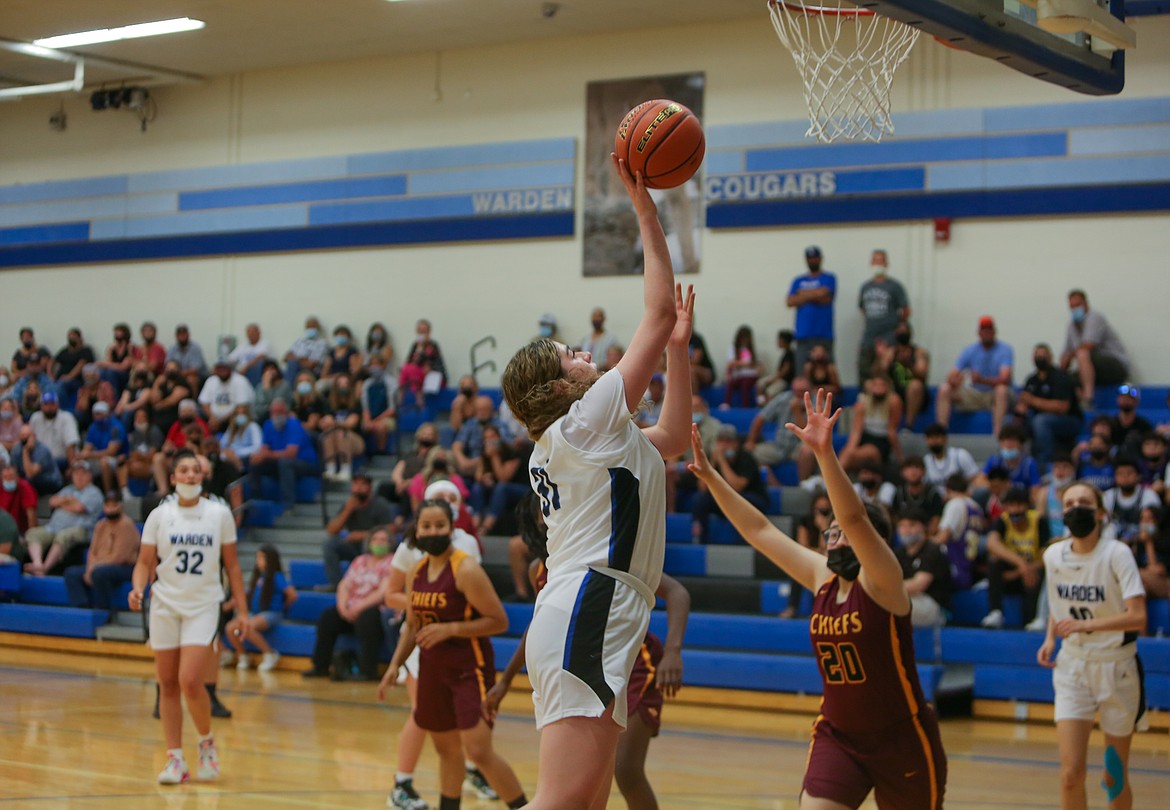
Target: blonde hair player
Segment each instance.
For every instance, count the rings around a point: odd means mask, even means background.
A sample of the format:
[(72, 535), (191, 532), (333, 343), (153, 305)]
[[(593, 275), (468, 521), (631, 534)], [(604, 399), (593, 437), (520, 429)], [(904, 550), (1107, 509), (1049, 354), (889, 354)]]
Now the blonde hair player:
[[(549, 582), (539, 594), (526, 643), (526, 658), (533, 687), (537, 726), (541, 731), (537, 791), (529, 807), (574, 810), (604, 807), (611, 788), (617, 739), (625, 725), (627, 681), (645, 635), (662, 571), (665, 546), (665, 457), (682, 454), (689, 438), (691, 398), (688, 351), (695, 295), (675, 285), (665, 237), (642, 176), (633, 177), (624, 162), (611, 155), (617, 173), (630, 197), (638, 219), (644, 251), (644, 313), (627, 352), (613, 369), (600, 376), (590, 355), (545, 338), (524, 347), (511, 359), (503, 375), (503, 393), (514, 416), (525, 426), (536, 445), (530, 461), (530, 479), (548, 528)], [(639, 430), (633, 419), (664, 350), (668, 355), (667, 384), (661, 417), (656, 425)]]
[[(1060, 788), (1062, 810), (1084, 810), (1088, 807), (1085, 783), (1089, 740), (1096, 715), (1105, 736), (1105, 776), (1103, 783), (1111, 810), (1129, 810), (1134, 802), (1128, 778), (1128, 761), (1133, 732), (1148, 728), (1140, 662), (1137, 657), (1136, 639), (1146, 628), (1146, 597), (1134, 556), (1126, 544), (1101, 536), (1106, 516), (1100, 491), (1088, 483), (1073, 483), (1062, 493), (1063, 521), (1070, 534), (1050, 545), (1044, 554), (1050, 612), (1045, 641), (1036, 654), (1039, 664), (1053, 668), (1055, 711), (1061, 766)], [(1063, 639), (1060, 653), (1053, 659), (1057, 637)]]
[(238, 561), (235, 524), (230, 508), (202, 497), (203, 471), (198, 459), (189, 449), (177, 452), (170, 477), (178, 497), (164, 501), (146, 518), (138, 561), (133, 572), (129, 608), (141, 611), (146, 587), (151, 586), (150, 633), (160, 691), (160, 711), (167, 751), (167, 761), (157, 780), (161, 784), (182, 784), (190, 779), (182, 748), (182, 708), (180, 694), (186, 698), (189, 713), (198, 733), (198, 777), (206, 781), (219, 776), (218, 754), (211, 733), (209, 696), (204, 684), (204, 674), (215, 654), (211, 644), (216, 635), (224, 594), (220, 576), (221, 562), (227, 573), (236, 604), (237, 617), (247, 618), (246, 594)]

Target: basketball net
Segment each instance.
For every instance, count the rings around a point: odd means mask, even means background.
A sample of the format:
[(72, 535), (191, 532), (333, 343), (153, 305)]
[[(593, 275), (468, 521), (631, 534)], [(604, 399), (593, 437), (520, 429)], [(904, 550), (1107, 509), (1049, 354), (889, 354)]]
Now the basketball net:
[(823, 0), (826, 4), (812, 5), (811, 0), (769, 0), (769, 12), (778, 38), (790, 52), (802, 77), (810, 122), (806, 135), (825, 143), (843, 140), (880, 141), (883, 135), (894, 131), (890, 116), (889, 93), (895, 71), (907, 58), (919, 35), (919, 30), (900, 22), (839, 0)]

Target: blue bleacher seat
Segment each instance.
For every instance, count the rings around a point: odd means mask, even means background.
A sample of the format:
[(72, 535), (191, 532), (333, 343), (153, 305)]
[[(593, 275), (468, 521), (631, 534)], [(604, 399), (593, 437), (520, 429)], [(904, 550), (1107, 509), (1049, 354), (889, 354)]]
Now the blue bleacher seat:
[(0, 604), (0, 631), (37, 634), (49, 633), (53, 635), (76, 638), (96, 638), (96, 629), (108, 622), (108, 611), (54, 606), (10, 603), (12, 604)]
[(724, 424), (733, 425), (741, 436), (746, 436), (750, 428), (751, 423), (758, 412), (758, 408), (744, 407), (732, 407), (734, 408), (719, 409), (712, 415)]
[(20, 600), (26, 603), (44, 605), (67, 606), (69, 602), (63, 576), (48, 576), (38, 577), (25, 575), (20, 578)]
[(5, 563), (0, 563), (0, 594), (10, 594), (14, 595), (18, 593), (20, 589), (21, 575), (21, 566), (15, 562), (9, 562)]
[(253, 527), (273, 527), (284, 510), (283, 505), (278, 501), (255, 499), (249, 501), (245, 514), (245, 525)]
[(673, 576), (705, 576), (707, 572), (707, 562), (706, 547), (689, 543), (676, 543), (668, 542), (666, 545), (664, 571)]
[(1147, 604), (1148, 632), (1152, 635), (1170, 635), (1170, 599), (1148, 599)]
[(992, 412), (981, 410), (968, 412), (956, 411), (952, 413), (950, 421), (949, 432), (956, 434), (991, 434), (993, 425)]
[(524, 634), (532, 617), (534, 606), (530, 603), (505, 603), (504, 607), (510, 624), (505, 634), (506, 636), (518, 638)]
[[(296, 499), (298, 503), (312, 503), (317, 501), (320, 496), (322, 483), (320, 478), (316, 476), (297, 478), (296, 483)], [(260, 500), (278, 501), (282, 499), (279, 482), (275, 477), (264, 476), (260, 479), (261, 483)]]
[(689, 512), (684, 513), (680, 511), (666, 514), (666, 525), (665, 538), (667, 543), (690, 543), (692, 539), (692, 520)]
[(949, 624), (967, 627), (978, 626), (980, 622), (988, 613), (988, 594), (986, 589), (957, 591), (952, 597), (950, 608), (951, 617)]
[(710, 545), (745, 545), (744, 541), (729, 521), (722, 517), (712, 516), (709, 520), (709, 529), (706, 543)]
[[(291, 620), (315, 624), (323, 610), (328, 607), (336, 604), (336, 595), (331, 593), (320, 593), (308, 590), (298, 591), (298, 596), (296, 600), (289, 608), (287, 612), (287, 618)], [(322, 572), (322, 581), (325, 579)]]
[(139, 497), (144, 497), (149, 493), (152, 481), (151, 479), (128, 478), (127, 483), (127, 488), (132, 496)]
[(1051, 670), (1041, 667), (1035, 663), (1034, 654), (1031, 666), (983, 664), (975, 667), (973, 695), (976, 699), (1011, 700), (1052, 703), (1054, 699)]
[(409, 407), (404, 407), (398, 411), (398, 431), (401, 433), (408, 433), (412, 434), (422, 423), (434, 421), (436, 417), (435, 412), (432, 408), (428, 407), (421, 408)]
[[(325, 584), (326, 580), (323, 561), (319, 560), (291, 560), (289, 564), (289, 579), (292, 585), (299, 590), (310, 589), (315, 586)], [(343, 561), (340, 566), (343, 573), (348, 569), (349, 563)]]

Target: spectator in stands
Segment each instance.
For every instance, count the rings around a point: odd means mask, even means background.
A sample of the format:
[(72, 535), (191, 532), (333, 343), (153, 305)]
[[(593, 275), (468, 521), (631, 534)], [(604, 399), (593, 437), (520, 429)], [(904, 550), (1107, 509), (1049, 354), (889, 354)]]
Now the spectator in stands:
[(9, 397), (0, 398), (0, 446), (10, 454), (15, 451), (19, 443), (20, 430), (24, 423), (16, 400)]
[(992, 525), (987, 537), (988, 565), (988, 597), (989, 613), (980, 621), (983, 627), (996, 629), (1004, 627), (1003, 598), (1004, 593), (1018, 594), (1024, 597), (1023, 624), (1031, 622), (1035, 616), (1044, 578), (1043, 551), (1049, 540), (1048, 524), (1032, 506), (1032, 495), (1026, 487), (1014, 486), (1003, 497), (1004, 512)]
[(610, 348), (618, 344), (617, 338), (605, 330), (606, 315), (602, 307), (595, 307), (591, 313), (591, 330), (580, 342), (580, 350), (591, 354), (593, 361), (597, 364), (599, 373), (603, 373), (611, 367), (608, 363), (608, 353)]
[(1062, 370), (1069, 371), (1074, 367), (1079, 378), (1082, 401), (1088, 407), (1092, 407), (1096, 384), (1107, 386), (1123, 383), (1129, 375), (1129, 363), (1127, 353), (1120, 338), (1101, 313), (1090, 309), (1086, 293), (1079, 289), (1072, 289), (1068, 295), (1070, 317), (1060, 364)]
[[(200, 438), (211, 434), (210, 426), (198, 415), (198, 407), (194, 399), (184, 399), (178, 405), (178, 417), (167, 432), (161, 453), (156, 454), (153, 460), (154, 477), (158, 494), (170, 492), (170, 480), (172, 459), (178, 450), (188, 446), (188, 429), (192, 430)], [(197, 444), (190, 449), (198, 450)]]
[(138, 361), (133, 369), (126, 388), (122, 392), (113, 410), (113, 414), (122, 424), (128, 430), (132, 427), (136, 413), (141, 410), (149, 416), (151, 411), (153, 376), (144, 363)]
[[(731, 487), (758, 510), (766, 514), (769, 507), (769, 498), (765, 482), (755, 458), (741, 446), (734, 425), (722, 425), (716, 434), (715, 452), (710, 458), (714, 469)], [(692, 506), (692, 537), (695, 542), (707, 542), (710, 530), (710, 518), (712, 514), (723, 516), (714, 498), (706, 486), (701, 484)]]
[(57, 464), (48, 445), (38, 440), (31, 425), (25, 424), (19, 431), (19, 443), (13, 450), (10, 457), (11, 464), (20, 476), (31, 484), (39, 495), (51, 495), (61, 489), (63, 483), (62, 470)]
[(140, 533), (135, 522), (124, 514), (121, 492), (109, 489), (104, 496), (102, 518), (95, 524), (85, 565), (68, 566), (64, 571), (64, 579), (69, 603), (72, 607), (105, 610), (115, 613), (127, 607), (119, 592), (123, 585), (130, 582), (140, 543)]
[[(610, 368), (614, 368), (624, 355), (624, 350), (621, 345), (615, 343), (608, 348), (603, 362)], [(691, 372), (694, 376), (696, 369), (692, 364)], [(501, 406), (506, 405), (504, 401)]]
[(1103, 492), (1103, 507), (1114, 530), (1117, 539), (1133, 546), (1137, 543), (1140, 527), (1142, 509), (1160, 506), (1161, 501), (1156, 493), (1141, 486), (1139, 463), (1136, 458), (1128, 455), (1121, 455), (1114, 462), (1115, 486)]
[(219, 436), (219, 441), (224, 457), (242, 470), (246, 469), (248, 463), (253, 454), (262, 446), (263, 440), (261, 427), (252, 419), (250, 407), (245, 403), (236, 406), (226, 428)]
[(987, 526), (999, 518), (1003, 511), (1003, 498), (1013, 485), (1012, 474), (1008, 469), (1002, 466), (997, 466), (988, 471), (985, 475), (986, 479), (985, 486), (973, 490), (973, 496), (977, 502), (982, 502)]
[(456, 481), (462, 481), (456, 478), (452, 480), (437, 479), (428, 484), (423, 491), (420, 502), (437, 499), (445, 501), (451, 506), (451, 510), (455, 517), (455, 532), (453, 539), (464, 533), (475, 542), (477, 549), (482, 553), (482, 548), (476, 535), (475, 521), (465, 500), (463, 494), (464, 488), (456, 485)]
[(321, 429), (320, 423), (327, 410), (326, 403), (317, 389), (313, 375), (306, 370), (297, 375), (291, 401), (289, 405), (290, 409), (300, 422), (306, 431), (315, 436)]
[[(417, 509), (418, 504), (423, 500), (426, 489), (432, 484), (438, 481), (449, 481), (458, 489), (461, 499), (465, 501), (470, 497), (470, 492), (461, 476), (453, 471), (453, 462), (449, 453), (443, 447), (433, 447), (429, 452), (423, 467), (410, 481), (407, 490), (411, 502), (410, 513), (413, 514)], [(474, 523), (464, 529), (474, 531)]]
[[(474, 477), (477, 461), (483, 452), (483, 430), (489, 424), (494, 425), (503, 432), (496, 417), (494, 402), (490, 397), (482, 395), (476, 398), (474, 419), (465, 422), (457, 434), (452, 444), (452, 453), (455, 464), (455, 471), (466, 477)], [(511, 436), (505, 436), (505, 440), (511, 441)]]
[(126, 451), (125, 437), (126, 433), (120, 421), (111, 418), (109, 405), (102, 400), (93, 405), (92, 421), (86, 431), (84, 443), (76, 458), (87, 462), (95, 479), (100, 479), (102, 490), (109, 491), (115, 487), (117, 469)]
[(1142, 511), (1139, 539), (1141, 549), (1139, 574), (1146, 589), (1148, 598), (1156, 598), (1165, 599), (1170, 597), (1170, 521), (1170, 512), (1160, 508), (1150, 507)]
[(953, 585), (957, 590), (967, 590), (973, 583), (973, 562), (977, 552), (980, 538), (986, 526), (983, 509), (968, 494), (969, 481), (959, 472), (946, 478), (946, 501), (938, 531), (933, 538), (934, 543), (946, 548), (946, 555), (950, 562)]
[(249, 666), (245, 643), (250, 642), (262, 653), (262, 659), (257, 669), (261, 672), (270, 672), (280, 660), (280, 653), (271, 647), (264, 634), (276, 627), (283, 621), (285, 612), (298, 598), (297, 590), (289, 583), (283, 571), (279, 550), (273, 544), (264, 544), (257, 550), (255, 564), (247, 588), (248, 615), (241, 620), (233, 619), (227, 626), (227, 637), (235, 652), (237, 670), (247, 670)]
[(538, 320), (538, 330), (536, 335), (532, 338), (532, 342), (547, 338), (562, 343), (567, 343), (560, 335), (556, 318), (554, 314), (550, 313), (543, 313)]
[(351, 330), (346, 325), (337, 325), (333, 331), (332, 345), (322, 365), (321, 380), (331, 383), (339, 375), (344, 374), (354, 376), (361, 370), (364, 364), (361, 349), (355, 344)]
[(267, 340), (262, 337), (260, 327), (255, 323), (250, 323), (245, 328), (246, 340), (238, 344), (229, 354), (227, 358), (236, 372), (246, 377), (254, 388), (260, 385), (265, 365), (273, 354), (272, 350)]
[(13, 552), (19, 547), (21, 536), (16, 523), (8, 512), (0, 510), (0, 563), (16, 562)]
[(35, 389), (41, 393), (56, 393), (56, 385), (48, 372), (49, 360), (38, 353), (27, 358), (23, 374), (15, 382), (12, 389), (12, 395), (19, 401), (25, 396), (26, 392)]
[(31, 381), (18, 392), (16, 384), (7, 390), (5, 396), (14, 399), (20, 408), (23, 420), (27, 423), (33, 414), (39, 411), (42, 393), (39, 384), (35, 381)]
[(976, 477), (974, 484), (976, 489), (987, 487), (987, 476), (990, 471), (997, 468), (1005, 469), (1008, 473), (1011, 484), (1015, 486), (1023, 486), (1033, 493), (1040, 483), (1040, 471), (1035, 459), (1023, 453), (1024, 436), (1023, 431), (1015, 425), (1005, 425), (999, 432), (998, 437), (999, 451), (987, 460), (980, 475)]
[(399, 458), (391, 472), (390, 481), (379, 485), (378, 494), (398, 506), (399, 514), (404, 518), (412, 514), (412, 507), (408, 489), (414, 476), (422, 471), (433, 448), (438, 447), (438, 431), (434, 423), (424, 422), (416, 429), (414, 435), (414, 446), (410, 452), (400, 452)]
[(1153, 425), (1136, 411), (1141, 399), (1140, 391), (1135, 385), (1123, 384), (1117, 389), (1117, 415), (1111, 419), (1112, 445), (1117, 449), (1136, 453), (1144, 436), (1153, 430)]
[(1056, 447), (1068, 448), (1073, 446), (1083, 427), (1083, 418), (1072, 379), (1063, 371), (1053, 367), (1051, 349), (1044, 342), (1035, 346), (1033, 352), (1035, 372), (1028, 377), (1014, 404), (1015, 415), (1025, 424), (1032, 438), (1032, 453), (1042, 468), (1046, 468)]
[(914, 507), (899, 514), (897, 520), (897, 546), (895, 554), (902, 568), (903, 579), (911, 602), (911, 622), (914, 627), (937, 627), (946, 624), (946, 614), (954, 591), (949, 560), (943, 550), (929, 539), (926, 515)]
[(89, 543), (93, 528), (101, 514), (103, 506), (102, 492), (95, 486), (88, 465), (81, 460), (70, 465), (70, 484), (48, 500), (53, 510), (48, 522), (43, 526), (32, 527), (25, 534), (30, 561), (24, 569), (35, 576), (42, 576), (50, 572), (75, 546)]
[(152, 421), (165, 435), (178, 420), (180, 403), (194, 396), (197, 390), (192, 388), (183, 375), (180, 365), (177, 361), (167, 361), (163, 374), (154, 381), (152, 395)]
[(902, 421), (902, 403), (900, 398), (892, 392), (890, 379), (882, 374), (867, 379), (864, 387), (852, 409), (852, 423), (849, 437), (840, 454), (841, 464), (850, 472), (867, 462), (884, 465), (890, 462), (891, 458), (900, 461), (903, 455), (897, 431)]
[(127, 454), (124, 463), (118, 469), (119, 486), (124, 489), (129, 487), (131, 481), (137, 482), (133, 490), (139, 492), (145, 492), (153, 475), (155, 455), (160, 455), (166, 438), (157, 425), (151, 422), (146, 408), (134, 411), (132, 427), (126, 438), (126, 446)]
[(729, 351), (726, 369), (726, 384), (724, 402), (725, 408), (734, 405), (733, 400), (738, 400), (739, 407), (752, 407), (755, 402), (755, 387), (761, 373), (762, 365), (754, 347), (754, 340), (751, 328), (742, 324), (736, 331), (732, 346)]
[(107, 381), (101, 379), (98, 367), (94, 364), (89, 364), (82, 371), (82, 386), (78, 389), (73, 411), (78, 423), (79, 431), (83, 434), (88, 429), (92, 416), (92, 411), (97, 402), (103, 402), (112, 408), (118, 402), (118, 396), (115, 392), (112, 384)]
[(1038, 514), (1047, 524), (1048, 538), (1064, 537), (1067, 532), (1063, 522), (1063, 511), (1061, 497), (1065, 488), (1076, 482), (1076, 467), (1069, 452), (1059, 451), (1053, 455), (1051, 472), (1044, 480), (1033, 501)]
[(0, 399), (7, 398), (18, 399), (13, 390), (13, 382), (7, 369), (0, 365)]
[(429, 320), (421, 319), (416, 324), (415, 340), (410, 346), (399, 376), (399, 387), (402, 395), (413, 394), (417, 406), (422, 407), (424, 393), (430, 390), (439, 391), (445, 386), (445, 367), (441, 351), (438, 345), (431, 337), (431, 324)]
[(918, 417), (929, 404), (930, 398), (927, 382), (930, 365), (930, 355), (926, 349), (912, 342), (913, 332), (909, 322), (901, 322), (894, 330), (893, 343), (889, 344), (881, 339), (876, 340), (877, 369), (891, 377), (894, 392), (903, 399), (906, 427), (912, 429)]
[(948, 425), (952, 407), (964, 411), (992, 410), (993, 433), (998, 435), (1011, 400), (1013, 354), (1011, 345), (997, 340), (995, 322), (991, 316), (982, 316), (978, 329), (979, 341), (966, 347), (960, 354), (953, 368), (938, 391), (937, 416), (940, 423)]
[[(263, 362), (260, 381), (254, 391), (253, 414), (256, 420), (261, 423), (268, 418), (271, 405), (276, 399), (282, 399), (287, 405), (293, 401), (293, 392), (289, 384), (284, 378), (279, 365), (275, 360), (268, 359)], [(310, 382), (310, 394), (313, 387)]]
[(354, 460), (364, 454), (365, 442), (360, 433), (362, 411), (358, 392), (348, 374), (338, 374), (333, 379), (326, 401), (325, 412), (320, 421), (321, 449), (324, 466), (324, 477), (330, 480), (349, 481), (352, 477)]
[[(819, 346), (825, 349), (827, 357), (832, 358), (834, 346), (834, 302), (836, 291), (836, 276), (822, 269), (822, 252), (818, 246), (810, 246), (805, 249), (805, 258), (809, 273), (796, 277), (791, 284), (786, 301), (788, 307), (795, 309), (796, 368), (804, 369), (813, 348)], [(815, 391), (819, 384), (811, 383), (810, 389)]]
[(1170, 464), (1170, 456), (1167, 451), (1170, 444), (1167, 438), (1155, 431), (1149, 431), (1143, 438), (1141, 444), (1141, 455), (1139, 461), (1141, 472), (1141, 482), (1143, 486), (1149, 488), (1162, 498), (1166, 491), (1168, 468)]
[[(689, 447), (682, 455), (666, 460), (666, 510), (669, 514), (677, 510), (677, 495), (679, 490), (690, 493), (696, 492), (699, 480), (686, 467), (693, 459), (693, 452)], [(709, 457), (715, 453), (715, 443), (719, 430), (724, 424), (710, 413), (708, 403), (698, 392), (692, 394), (692, 423), (698, 426), (701, 442)]]
[(864, 503), (880, 505), (888, 509), (892, 508), (897, 492), (896, 486), (891, 482), (884, 480), (883, 466), (878, 462), (872, 459), (864, 461), (858, 465), (857, 480), (853, 488)]
[(73, 414), (60, 408), (57, 395), (50, 389), (41, 394), (41, 409), (29, 418), (28, 423), (39, 442), (48, 447), (58, 468), (63, 471), (71, 464), (77, 453), (80, 438), (77, 421)]
[(1100, 433), (1095, 431), (1090, 436), (1086, 450), (1078, 460), (1076, 477), (1079, 482), (1090, 483), (1103, 492), (1111, 489), (1114, 485), (1114, 462), (1110, 455), (1110, 446), (1108, 440)]
[(661, 373), (654, 373), (650, 380), (642, 406), (635, 415), (635, 423), (643, 429), (657, 423), (662, 411), (665, 393), (665, 376)]
[(479, 387), (476, 379), (471, 375), (464, 375), (458, 381), (458, 393), (452, 402), (449, 414), (449, 423), (452, 430), (457, 433), (467, 421), (474, 418), (476, 400), (479, 396)]
[(163, 373), (166, 364), (167, 354), (166, 350), (157, 339), (157, 327), (153, 322), (145, 321), (140, 328), (141, 345), (132, 347), (132, 352), (136, 363), (141, 364), (154, 376)]
[(372, 364), (375, 358), (380, 359), (384, 370), (389, 373), (393, 366), (395, 356), (387, 328), (380, 322), (374, 322), (370, 327), (367, 333), (365, 352), (368, 364)]
[[(826, 554), (824, 535), (832, 523), (832, 507), (827, 495), (823, 490), (818, 489), (812, 495), (808, 512), (796, 526), (796, 540), (800, 545), (815, 551), (822, 555)], [(797, 580), (791, 579), (786, 606), (780, 613), (780, 618), (794, 618), (801, 615), (800, 604), (805, 590)]]
[(11, 516), (21, 536), (29, 529), (38, 525), (37, 508), (38, 499), (36, 491), (30, 483), (20, 476), (15, 466), (8, 465), (0, 469), (0, 510)]
[(198, 396), (198, 401), (208, 424), (215, 433), (222, 432), (228, 425), (229, 420), (239, 405), (246, 405), (250, 407), (254, 399), (253, 387), (246, 377), (233, 369), (233, 365), (226, 355), (217, 359), (213, 368), (213, 374), (207, 378)]
[[(796, 460), (798, 468), (798, 475), (802, 480), (812, 474), (815, 468), (815, 459), (794, 434), (783, 427), (789, 421), (797, 424), (801, 423), (803, 408), (794, 408), (795, 396), (792, 390), (778, 394), (772, 398), (753, 417), (745, 443), (745, 448), (754, 455), (758, 463), (771, 468), (786, 461)], [(775, 423), (775, 434), (773, 440), (761, 441), (764, 425)]]
[(309, 316), (304, 323), (304, 332), (292, 345), (284, 357), (285, 367), (285, 379), (291, 383), (299, 379), (301, 374), (307, 372), (315, 380), (319, 374), (329, 349), (326, 339), (322, 335), (320, 321), (314, 316)]
[[(688, 354), (691, 376), (691, 390), (696, 392), (714, 383), (715, 375), (714, 368), (710, 355), (703, 338), (699, 333), (692, 331), (688, 346)], [(616, 344), (607, 351), (606, 362), (610, 369), (616, 366), (621, 357), (622, 348)]]
[(908, 321), (911, 310), (908, 298), (902, 284), (888, 275), (888, 255), (885, 249), (876, 249), (871, 252), (870, 269), (874, 275), (862, 284), (859, 292), (858, 305), (864, 320), (863, 332), (859, 347), (858, 360), (858, 380), (866, 380), (878, 369), (879, 354), (876, 346), (879, 340), (888, 345), (894, 342), (894, 333), (899, 324)]
[(798, 402), (801, 401), (805, 392), (814, 392), (820, 389), (833, 396), (835, 402), (840, 402), (842, 391), (838, 368), (832, 360), (828, 349), (821, 345), (815, 345), (807, 354), (808, 359), (801, 368), (801, 376), (794, 381), (793, 391)]
[(377, 664), (379, 652), (385, 640), (381, 610), (387, 592), (391, 569), (391, 536), (387, 528), (381, 527), (370, 531), (367, 544), (368, 552), (354, 558), (345, 575), (337, 585), (335, 605), (327, 607), (319, 617), (311, 668), (302, 674), (307, 678), (326, 677), (330, 676), (330, 665), (337, 638), (343, 633), (354, 633), (359, 644), (359, 674), (353, 677), (347, 672), (334, 671), (333, 678), (339, 680), (378, 680)]
[(118, 394), (125, 386), (134, 362), (134, 348), (131, 343), (131, 330), (127, 323), (117, 323), (113, 328), (113, 341), (106, 349), (101, 360), (97, 364), (102, 379), (110, 383)]
[(84, 342), (80, 329), (74, 327), (67, 332), (67, 344), (54, 357), (52, 375), (57, 385), (59, 393), (70, 401), (74, 399), (81, 382), (81, 372), (86, 365), (96, 363), (96, 358), (92, 348)]
[(777, 335), (777, 346), (779, 357), (775, 372), (757, 381), (757, 405), (764, 406), (768, 400), (780, 393), (790, 390), (796, 374), (795, 353), (793, 348), (794, 338), (793, 331), (786, 329), (780, 329)]
[(311, 439), (298, 419), (289, 413), (289, 407), (281, 400), (275, 400), (271, 405), (269, 418), (262, 427), (263, 444), (251, 457), (250, 471), (252, 492), (260, 493), (262, 475), (275, 476), (279, 479), (282, 501), (286, 507), (292, 507), (296, 501), (297, 479), (314, 476), (318, 470), (317, 455)]
[(936, 488), (927, 483), (925, 465), (921, 457), (908, 456), (902, 461), (901, 468), (902, 483), (897, 486), (892, 510), (894, 514), (901, 515), (912, 509), (919, 511), (925, 519), (927, 532), (931, 536), (935, 535), (944, 507), (943, 497)]
[(201, 346), (190, 338), (189, 328), (184, 324), (178, 324), (175, 331), (175, 342), (167, 351), (166, 360), (178, 363), (184, 376), (188, 380), (192, 390), (199, 390), (200, 385), (208, 372), (207, 364)]
[(46, 366), (46, 362), (53, 357), (46, 347), (37, 343), (33, 329), (27, 326), (21, 328), (19, 332), (20, 345), (14, 353), (11, 362), (12, 377), (18, 379), (25, 375), (31, 362), (42, 368)]
[(396, 411), (397, 391), (397, 382), (387, 371), (381, 355), (373, 355), (369, 361), (367, 378), (360, 388), (361, 430), (365, 442), (372, 446), (375, 453), (389, 453), (389, 438), (395, 433), (397, 426)]
[(528, 466), (533, 447), (532, 443), (526, 440), (519, 448), (503, 438), (501, 430), (497, 425), (489, 424), (484, 427), (483, 435), (484, 445), (483, 453), (478, 460), (472, 493), (472, 503), (478, 516), (475, 534), (479, 536), (491, 534), (500, 520), (513, 512), (517, 505), (531, 489)]

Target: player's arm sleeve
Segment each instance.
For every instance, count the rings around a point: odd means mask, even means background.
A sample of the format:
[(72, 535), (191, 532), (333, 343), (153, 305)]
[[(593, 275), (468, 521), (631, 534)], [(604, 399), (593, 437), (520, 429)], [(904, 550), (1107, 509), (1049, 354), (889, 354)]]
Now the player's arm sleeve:
[(158, 526), (159, 521), (158, 514), (158, 507), (148, 515), (144, 525), (140, 541), (142, 545), (146, 545), (157, 546)]
[(237, 532), (234, 518), (229, 507), (223, 506), (221, 511), (220, 520), (220, 531), (221, 541), (224, 545), (237, 543)]
[(1127, 600), (1136, 597), (1144, 597), (1146, 593), (1136, 562), (1132, 553), (1126, 545), (1121, 543), (1116, 543), (1113, 547), (1110, 561), (1114, 574), (1117, 578), (1121, 587), (1123, 599)]
[(567, 419), (571, 429), (606, 435), (613, 435), (620, 431), (632, 417), (625, 404), (625, 382), (619, 371), (615, 368), (602, 375), (580, 400), (571, 406)]

